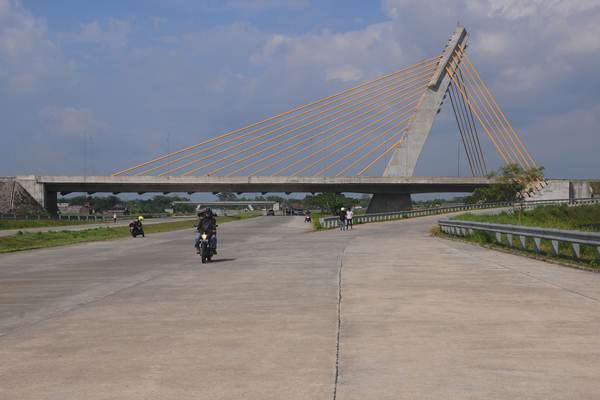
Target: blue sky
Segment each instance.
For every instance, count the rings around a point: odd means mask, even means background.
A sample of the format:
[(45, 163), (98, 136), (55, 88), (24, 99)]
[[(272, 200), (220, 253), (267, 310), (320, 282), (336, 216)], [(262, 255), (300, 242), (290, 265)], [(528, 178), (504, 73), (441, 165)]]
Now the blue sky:
[[(351, 0), (197, 0), (145, 1), (0, 0), (0, 175), (34, 174), (108, 174), (121, 168), (183, 146), (348, 87), (438, 53), (459, 21), (466, 26), (471, 35), (469, 53), (534, 157), (555, 177), (600, 177), (600, 78), (600, 0), (385, 0), (381, 1)], [(420, 175), (456, 175), (457, 129), (447, 104), (436, 123), (415, 171)], [(488, 142), (485, 147), (492, 167), (500, 163)], [(467, 174), (465, 162), (461, 174)]]

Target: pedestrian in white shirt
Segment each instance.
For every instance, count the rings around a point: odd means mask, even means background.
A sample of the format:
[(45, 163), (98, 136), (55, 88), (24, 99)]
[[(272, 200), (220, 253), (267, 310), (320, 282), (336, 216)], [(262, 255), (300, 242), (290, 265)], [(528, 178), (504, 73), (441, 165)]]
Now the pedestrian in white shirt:
[(350, 228), (351, 229), (352, 229), (353, 223), (352, 224), (353, 218), (353, 213), (352, 208), (348, 208), (348, 209), (346, 212), (346, 229)]

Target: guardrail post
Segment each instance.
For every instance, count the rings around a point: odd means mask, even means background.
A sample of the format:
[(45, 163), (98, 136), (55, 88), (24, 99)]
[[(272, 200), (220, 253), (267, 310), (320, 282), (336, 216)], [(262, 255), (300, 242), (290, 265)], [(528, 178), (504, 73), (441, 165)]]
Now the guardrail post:
[(509, 234), (505, 235), (507, 236), (507, 241), (508, 247), (512, 247), (513, 245), (513, 235), (509, 233)]
[(540, 253), (541, 251), (541, 238), (534, 238), (534, 249), (536, 253)]
[(519, 240), (521, 249), (526, 249), (526, 237), (522, 235), (519, 235)]
[(572, 243), (572, 255), (574, 259), (579, 259), (580, 257), (580, 244), (578, 243)]
[(597, 254), (596, 258), (598, 262), (599, 261), (600, 263), (600, 246), (597, 246), (596, 248)]
[(558, 256), (559, 254), (559, 244), (558, 240), (551, 240), (551, 245), (552, 253), (554, 256)]
[(495, 234), (497, 243), (501, 244), (502, 242), (502, 234), (500, 232), (496, 232)]

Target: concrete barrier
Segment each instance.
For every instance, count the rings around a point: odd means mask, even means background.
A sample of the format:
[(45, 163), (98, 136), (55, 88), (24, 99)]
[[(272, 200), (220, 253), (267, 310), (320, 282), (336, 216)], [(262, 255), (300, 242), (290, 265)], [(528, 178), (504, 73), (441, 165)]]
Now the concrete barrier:
[[(453, 206), (411, 210), (386, 213), (376, 213), (359, 215), (355, 215), (353, 219), (353, 224), (360, 224), (393, 220), (451, 213), (455, 212), (497, 208), (510, 207), (525, 210), (532, 209), (538, 206), (549, 205), (566, 204), (572, 206), (591, 204), (600, 204), (600, 198), (588, 198), (584, 199), (570, 199), (550, 200), (507, 202), (486, 203), (474, 204), (462, 204)], [(325, 229), (332, 229), (339, 226), (339, 218), (335, 216), (329, 217), (321, 217), (319, 220), (321, 227)]]

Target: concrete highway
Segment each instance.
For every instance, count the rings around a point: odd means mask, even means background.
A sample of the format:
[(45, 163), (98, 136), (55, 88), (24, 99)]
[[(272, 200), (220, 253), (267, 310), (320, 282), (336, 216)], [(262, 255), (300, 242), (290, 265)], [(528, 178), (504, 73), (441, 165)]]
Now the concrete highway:
[(161, 233), (146, 237), (0, 255), (0, 399), (362, 399), (597, 399), (600, 389), (600, 275), (479, 248), (472, 245), (429, 237), (428, 231), (438, 217), (359, 226), (348, 232), (332, 231), (310, 232), (299, 217), (265, 217), (221, 224), (218, 262), (202, 265), (192, 250), (192, 231)]

